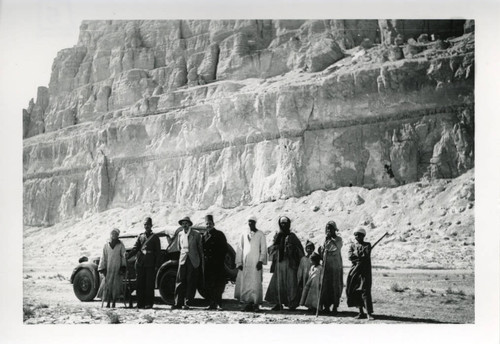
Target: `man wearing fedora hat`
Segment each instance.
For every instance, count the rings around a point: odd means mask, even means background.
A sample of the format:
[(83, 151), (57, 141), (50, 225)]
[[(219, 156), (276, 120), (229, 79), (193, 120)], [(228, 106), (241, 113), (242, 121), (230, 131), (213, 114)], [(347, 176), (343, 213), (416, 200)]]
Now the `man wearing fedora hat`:
[(172, 307), (172, 309), (178, 309), (183, 308), (187, 310), (194, 299), (196, 293), (199, 271), (200, 267), (203, 268), (203, 252), (201, 235), (195, 230), (191, 229), (192, 223), (189, 217), (185, 216), (179, 222), (183, 229), (178, 233), (178, 248), (180, 252), (178, 272), (176, 277), (175, 296), (175, 303)]
[(152, 220), (150, 217), (146, 217), (144, 223), (145, 232), (139, 235), (134, 246), (127, 256), (127, 259), (135, 255), (136, 255), (135, 267), (137, 276), (137, 284), (136, 288), (137, 294), (137, 308), (152, 308), (154, 301), (154, 292), (156, 272), (155, 269), (159, 266), (160, 262), (161, 246), (159, 238), (152, 232)]
[(202, 239), (204, 256), (204, 277), (205, 287), (210, 304), (207, 309), (210, 310), (222, 310), (222, 296), (225, 287), (226, 281), (224, 260), (227, 252), (227, 241), (225, 235), (214, 227), (214, 220), (212, 215), (206, 215), (205, 219), (207, 231), (204, 234)]

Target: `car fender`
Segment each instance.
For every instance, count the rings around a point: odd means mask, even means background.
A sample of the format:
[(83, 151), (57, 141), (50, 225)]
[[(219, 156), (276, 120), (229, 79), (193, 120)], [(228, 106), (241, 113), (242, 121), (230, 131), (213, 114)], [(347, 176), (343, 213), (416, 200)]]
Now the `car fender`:
[(93, 273), (94, 278), (98, 286), (100, 283), (100, 279), (98, 271), (98, 267), (95, 263), (89, 262), (85, 262), (78, 264), (74, 269), (70, 278), (70, 282), (72, 285), (74, 277), (78, 271), (82, 270), (83, 269), (87, 269)]
[(177, 260), (169, 260), (161, 265), (157, 272), (155, 284), (157, 288), (159, 284), (162, 276), (163, 276), (164, 272), (170, 269), (174, 269), (177, 270), (178, 268), (179, 261)]

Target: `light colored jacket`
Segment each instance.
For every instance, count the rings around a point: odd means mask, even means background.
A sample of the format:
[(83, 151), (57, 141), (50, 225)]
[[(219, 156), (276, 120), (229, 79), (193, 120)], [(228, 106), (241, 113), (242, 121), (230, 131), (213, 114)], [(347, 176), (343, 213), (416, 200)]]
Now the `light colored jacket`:
[(199, 267), (202, 262), (203, 256), (202, 239), (200, 234), (196, 230), (190, 229), (188, 237), (188, 252), (184, 252), (181, 246), (181, 242), (187, 234), (183, 230), (179, 232), (178, 248), (180, 252), (179, 265), (183, 265), (186, 261), (188, 256), (194, 268)]

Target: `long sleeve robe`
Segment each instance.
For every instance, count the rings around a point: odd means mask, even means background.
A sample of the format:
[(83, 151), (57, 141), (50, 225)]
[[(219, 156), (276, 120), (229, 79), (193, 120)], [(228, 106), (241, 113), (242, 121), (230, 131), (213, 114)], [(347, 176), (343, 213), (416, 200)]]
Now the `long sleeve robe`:
[(321, 280), (323, 275), (322, 273), (323, 269), (321, 265), (316, 266), (311, 266), (308, 278), (303, 290), (301, 299), (299, 304), (311, 308), (318, 308), (318, 298), (320, 293), (321, 285)]
[(348, 259), (352, 262), (352, 266), (349, 272), (347, 279), (346, 287), (347, 303), (349, 307), (366, 307), (369, 314), (373, 313), (373, 306), (371, 294), (372, 279), (371, 262), (371, 244), (367, 242), (363, 242), (362, 244), (356, 242), (351, 244), (348, 253)]
[(343, 244), (341, 237), (337, 236), (337, 237), (326, 240), (319, 250), (323, 260), (324, 274), (324, 283), (322, 291), (321, 300), (322, 305), (328, 308), (331, 306), (338, 307), (343, 289), (343, 265), (341, 251)]
[(259, 272), (256, 267), (260, 260), (264, 265), (267, 264), (267, 247), (265, 235), (262, 231), (258, 230), (255, 232), (245, 233), (241, 235), (240, 241), (237, 246), (236, 261), (236, 266), (243, 266), (243, 270), (238, 272), (234, 297), (242, 302), (258, 304), (262, 303), (263, 293), (262, 281), (263, 275), (263, 268)]
[(304, 250), (300, 241), (294, 233), (289, 233), (284, 239), (284, 252), (283, 256), (278, 257), (280, 252), (279, 247), (280, 234), (278, 233), (274, 236), (273, 245), (269, 248), (272, 259), (271, 272), (273, 273), (265, 296), (265, 300), (271, 303), (282, 304), (290, 308), (296, 308), (299, 304), (301, 295), (298, 292), (297, 272), (300, 261), (304, 254)]
[(113, 249), (108, 241), (103, 248), (103, 253), (99, 263), (98, 271), (106, 270), (106, 275), (104, 281), (101, 285), (100, 293), (102, 293), (102, 299), (105, 301), (115, 300), (123, 294), (123, 280), (124, 276), (120, 273), (121, 266), (126, 267), (126, 259), (125, 257), (126, 251), (125, 247), (121, 241), (118, 241)]
[(301, 258), (298, 269), (297, 273), (298, 289), (298, 294), (301, 295), (307, 282), (312, 264), (311, 265), (310, 257), (305, 256)]

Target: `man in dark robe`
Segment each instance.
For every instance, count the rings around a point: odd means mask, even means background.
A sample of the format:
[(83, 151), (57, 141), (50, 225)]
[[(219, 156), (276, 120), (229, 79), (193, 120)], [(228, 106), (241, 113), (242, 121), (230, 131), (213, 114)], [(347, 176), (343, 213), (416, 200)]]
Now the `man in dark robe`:
[[(359, 307), (359, 313), (355, 318), (360, 319), (366, 318), (369, 320), (373, 319), (373, 307), (371, 293), (372, 280), (371, 261), (371, 243), (363, 241), (366, 234), (366, 232), (363, 228), (354, 230), (354, 234), (356, 242), (352, 243), (349, 248), (348, 255), (349, 260), (353, 263), (348, 275), (346, 289), (347, 301), (348, 307)], [(364, 313), (363, 308), (366, 309), (367, 314)]]
[(205, 219), (207, 231), (203, 234), (203, 248), (205, 265), (204, 276), (205, 285), (204, 286), (207, 293), (207, 297), (210, 302), (210, 304), (207, 309), (210, 310), (222, 310), (222, 295), (224, 291), (226, 282), (225, 266), (224, 264), (225, 256), (227, 252), (227, 241), (225, 235), (214, 227), (213, 215), (206, 215)]
[(271, 269), (272, 277), (266, 293), (265, 300), (276, 305), (271, 310), (282, 310), (284, 305), (293, 311), (299, 304), (301, 295), (298, 292), (298, 286), (297, 273), (300, 261), (304, 254), (304, 250), (302, 245), (296, 235), (290, 231), (291, 222), (288, 217), (282, 216), (279, 220), (279, 232), (275, 234), (272, 245), (269, 248), (269, 252), (272, 262)]
[(161, 261), (161, 246), (159, 238), (152, 232), (152, 220), (150, 217), (146, 217), (144, 224), (145, 232), (139, 235), (134, 246), (127, 256), (127, 259), (135, 255), (136, 255), (136, 260), (135, 264), (137, 285), (136, 284), (137, 298), (137, 308), (144, 308), (148, 309), (153, 307), (154, 301), (154, 294), (156, 271)]

